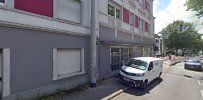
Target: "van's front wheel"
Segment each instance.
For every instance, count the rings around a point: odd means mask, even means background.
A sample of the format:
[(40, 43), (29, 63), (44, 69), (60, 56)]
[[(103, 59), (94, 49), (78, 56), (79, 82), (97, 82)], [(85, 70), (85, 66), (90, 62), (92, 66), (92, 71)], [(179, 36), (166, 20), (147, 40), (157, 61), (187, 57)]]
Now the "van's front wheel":
[(141, 89), (145, 89), (147, 86), (148, 82), (149, 81), (145, 80), (142, 85), (141, 88)]
[(160, 72), (158, 78), (159, 79), (161, 79), (162, 72)]

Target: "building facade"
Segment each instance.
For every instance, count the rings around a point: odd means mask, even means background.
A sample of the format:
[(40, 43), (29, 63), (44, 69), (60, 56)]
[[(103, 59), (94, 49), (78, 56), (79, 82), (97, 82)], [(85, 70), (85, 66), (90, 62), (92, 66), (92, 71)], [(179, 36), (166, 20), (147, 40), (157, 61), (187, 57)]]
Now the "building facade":
[[(0, 0), (0, 68), (1, 72), (2, 98), (5, 99), (23, 99), (50, 94), (55, 92), (58, 90), (67, 90), (89, 82), (90, 80), (90, 46), (91, 8), (91, 0)], [(97, 4), (97, 13), (98, 17), (97, 22), (97, 53), (98, 63), (97, 70), (98, 72), (97, 79), (101, 79), (116, 74), (119, 68), (132, 57), (141, 56), (150, 56), (152, 51), (154, 27), (154, 18), (152, 14), (152, 0), (98, 0)]]
[(161, 56), (166, 54), (166, 50), (164, 49), (166, 49), (164, 45), (164, 39), (157, 35), (153, 36), (155, 37), (155, 51), (154, 49), (155, 56)]
[(2, 61), (1, 65), (2, 73), (2, 91), (3, 91), (2, 95), (4, 99), (21, 99), (29, 97), (34, 97), (49, 94), (61, 89), (70, 89), (82, 84), (89, 83), (89, 72), (90, 50), (90, 46), (89, 42), (90, 38), (90, 14), (89, 10), (91, 9), (90, 0), (0, 0), (0, 53)]
[(153, 10), (152, 12), (153, 6), (153, 1), (151, 0), (99, 0), (99, 40), (98, 38), (99, 44), (99, 56), (100, 78), (108, 77), (110, 75), (117, 73), (121, 66), (126, 63), (129, 59), (133, 57), (144, 56), (152, 56), (153, 52), (152, 53), (153, 48), (154, 38), (153, 39), (154, 27), (154, 23)]

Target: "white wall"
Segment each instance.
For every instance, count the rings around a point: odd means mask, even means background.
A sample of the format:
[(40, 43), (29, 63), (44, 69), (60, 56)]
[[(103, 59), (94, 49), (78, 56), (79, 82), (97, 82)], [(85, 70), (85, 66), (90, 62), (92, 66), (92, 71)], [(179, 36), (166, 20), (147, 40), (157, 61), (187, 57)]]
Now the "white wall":
[[(90, 1), (92, 0), (81, 0), (82, 4), (81, 8), (82, 12), (80, 18), (81, 16), (81, 23), (75, 22), (74, 21), (79, 19), (74, 18), (71, 20), (59, 20), (54, 14), (54, 18), (52, 18), (36, 14), (28, 12), (15, 9), (14, 10), (14, 5), (13, 0), (7, 0), (5, 5), (0, 5), (0, 24), (11, 25), (23, 27), (34, 28), (45, 30), (57, 31), (62, 33), (66, 32), (64, 33), (82, 34), (82, 35), (91, 33), (88, 27), (90, 26), (90, 18), (91, 20), (90, 13), (91, 15), (90, 8), (91, 10)], [(57, 1), (59, 0), (54, 0), (54, 4)], [(69, 14), (70, 16), (71, 14), (71, 10)], [(55, 10), (54, 8), (54, 12), (55, 14)], [(72, 13), (75, 12), (74, 10)], [(56, 6), (55, 4), (54, 7)]]
[[(154, 33), (154, 29), (153, 31), (154, 25), (153, 17), (150, 13), (149, 14), (147, 10), (145, 10), (145, 8), (140, 6), (137, 1), (138, 0), (99, 0), (99, 8), (100, 12), (105, 13), (103, 14), (108, 14), (108, 9), (107, 5), (108, 7), (108, 2), (110, 1), (115, 3), (121, 6), (122, 7), (124, 7), (131, 11), (133, 14), (137, 15), (142, 19), (149, 23), (150, 23), (150, 29), (151, 27), (150, 32), (150, 33)], [(152, 13), (153, 8), (152, 10), (153, 6), (153, 2), (152, 0), (148, 0), (150, 4), (151, 8), (150, 9)], [(135, 2), (136, 7), (135, 8), (131, 7), (132, 6), (128, 3), (131, 2)], [(141, 9), (142, 12), (145, 12), (146, 16), (143, 16), (139, 10), (137, 9)], [(147, 17), (150, 16), (151, 16), (151, 20)]]

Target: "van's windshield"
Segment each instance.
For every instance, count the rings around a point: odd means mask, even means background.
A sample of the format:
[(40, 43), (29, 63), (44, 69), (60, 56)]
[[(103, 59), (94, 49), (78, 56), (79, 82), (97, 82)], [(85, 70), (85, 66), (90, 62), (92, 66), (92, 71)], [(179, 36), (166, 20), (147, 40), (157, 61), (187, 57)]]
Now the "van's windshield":
[(124, 65), (131, 67), (138, 69), (143, 70), (145, 70), (147, 67), (147, 62), (140, 60), (135, 59), (131, 59), (127, 64)]

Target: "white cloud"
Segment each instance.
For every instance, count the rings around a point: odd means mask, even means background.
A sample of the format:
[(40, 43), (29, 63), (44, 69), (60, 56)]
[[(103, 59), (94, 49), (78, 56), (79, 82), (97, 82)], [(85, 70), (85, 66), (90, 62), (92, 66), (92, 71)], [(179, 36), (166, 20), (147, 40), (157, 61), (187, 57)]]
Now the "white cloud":
[(191, 11), (186, 11), (187, 7), (185, 6), (184, 5), (186, 1), (187, 0), (171, 0), (170, 4), (164, 9), (159, 7), (158, 4), (159, 6), (159, 0), (155, 0), (154, 4), (154, 8), (155, 10), (158, 6), (158, 9), (162, 9), (160, 10), (159, 11), (154, 13), (155, 18), (156, 16), (155, 23), (155, 33), (158, 33), (159, 32), (169, 24), (176, 20), (183, 20), (189, 22), (195, 22), (197, 19), (198, 18), (194, 15), (195, 13)]

